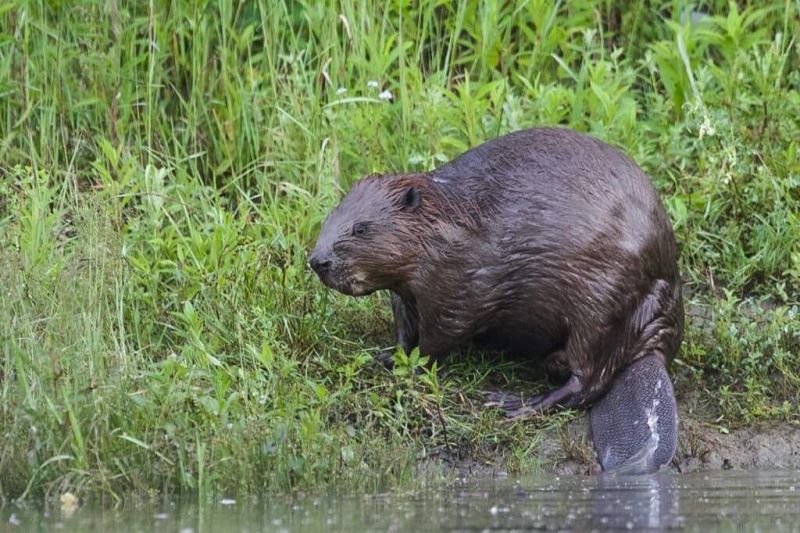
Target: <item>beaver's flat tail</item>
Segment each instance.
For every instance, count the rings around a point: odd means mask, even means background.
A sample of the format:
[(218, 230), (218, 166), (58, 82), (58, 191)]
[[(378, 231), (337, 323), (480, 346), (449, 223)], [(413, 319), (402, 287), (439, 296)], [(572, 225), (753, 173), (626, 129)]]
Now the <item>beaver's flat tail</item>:
[(624, 474), (646, 474), (655, 472), (672, 460), (677, 447), (678, 427), (677, 411), (672, 384), (660, 355), (653, 353), (640, 358), (619, 373), (609, 391), (591, 408), (591, 425), (595, 449), (603, 470)]

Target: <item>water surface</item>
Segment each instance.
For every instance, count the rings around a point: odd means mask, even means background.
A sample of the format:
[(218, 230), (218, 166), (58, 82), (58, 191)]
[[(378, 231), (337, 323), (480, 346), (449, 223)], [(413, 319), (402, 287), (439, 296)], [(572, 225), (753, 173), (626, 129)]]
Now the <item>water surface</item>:
[(48, 511), (31, 507), (10, 505), (0, 511), (0, 531), (171, 531), (185, 533), (228, 531), (425, 531), (444, 530), (467, 531), (502, 530), (656, 530), (663, 529), (708, 530), (800, 531), (800, 473), (724, 471), (681, 475), (666, 474), (638, 477), (591, 476), (504, 478), (481, 477), (458, 481), (443, 489), (404, 493), (344, 496), (275, 496), (241, 500), (225, 499), (201, 507), (191, 502), (172, 502), (157, 506), (105, 509), (89, 506), (79, 507), (69, 518), (57, 507)]

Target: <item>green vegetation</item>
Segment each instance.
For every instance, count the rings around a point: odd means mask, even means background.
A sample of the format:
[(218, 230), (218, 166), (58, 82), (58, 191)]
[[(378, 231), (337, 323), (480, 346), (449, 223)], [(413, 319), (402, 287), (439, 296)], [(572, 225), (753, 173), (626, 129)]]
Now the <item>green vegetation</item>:
[(325, 290), (304, 264), (323, 217), (358, 177), (377, 170), (428, 170), (482, 141), (525, 126), (558, 124), (588, 131), (624, 149), (652, 175), (674, 220), (688, 293), (686, 341), (675, 370), (677, 392), (697, 395), (708, 420), (726, 427), (759, 423), (799, 424), (800, 376), (800, 0), (701, 1), (694, 14), (679, 0), (657, 2), (569, 1), (482, 2), (272, 1), (5, 0), (0, 12), (0, 498), (34, 497), (66, 490), (118, 498), (130, 494), (339, 488), (370, 490), (408, 484), (419, 460), (443, 454), (504, 462), (513, 469), (535, 469), (542, 429), (579, 415), (567, 411), (516, 423), (479, 408), (481, 387), (527, 379), (524, 366), (479, 353), (455, 355), (439, 369), (417, 373), (418, 357), (403, 359), (394, 374), (373, 367), (370, 355), (390, 342), (391, 320), (385, 295), (356, 300)]

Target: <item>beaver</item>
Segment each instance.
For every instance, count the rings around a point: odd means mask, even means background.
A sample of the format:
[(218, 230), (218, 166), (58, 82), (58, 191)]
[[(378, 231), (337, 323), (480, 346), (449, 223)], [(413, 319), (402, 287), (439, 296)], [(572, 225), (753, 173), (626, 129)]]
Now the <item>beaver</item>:
[(565, 375), (566, 383), (545, 394), (522, 395), (490, 393), (485, 405), (499, 407), (514, 418), (558, 405), (564, 407), (591, 407), (592, 436), (602, 469), (633, 473), (653, 472), (671, 460), (677, 444), (677, 418), (673, 389), (666, 369), (680, 347), (683, 328), (683, 308), (675, 238), (669, 219), (650, 178), (626, 155), (592, 136), (563, 128), (535, 128), (510, 133), (477, 146), (431, 172), (372, 175), (359, 180), (324, 222), (309, 264), (324, 284), (347, 295), (364, 296), (379, 290), (389, 290), (397, 342), (407, 353), (419, 346), (420, 353), (437, 359), (468, 343), (496, 347), (523, 356), (549, 373)]

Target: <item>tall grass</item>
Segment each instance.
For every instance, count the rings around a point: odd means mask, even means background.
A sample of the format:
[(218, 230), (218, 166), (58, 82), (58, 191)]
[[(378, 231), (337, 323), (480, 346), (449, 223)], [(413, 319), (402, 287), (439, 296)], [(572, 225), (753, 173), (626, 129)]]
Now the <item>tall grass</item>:
[(355, 300), (325, 291), (304, 265), (322, 218), (359, 176), (379, 170), (429, 170), (483, 140), (532, 125), (561, 125), (587, 131), (623, 148), (654, 177), (675, 224), (693, 315), (677, 368), (677, 388), (702, 389), (722, 425), (763, 421), (798, 423), (800, 259), (800, 54), (800, 3), (795, 0), (764, 2), (637, 2), (529, 0), (525, 2), (224, 1), (6, 0), (0, 11), (0, 499), (70, 490), (119, 498), (131, 493), (289, 490), (328, 487), (375, 490), (409, 482), (418, 460), (445, 452), (534, 468), (539, 431), (572, 415), (561, 414), (512, 425), (480, 409), (476, 391), (488, 381), (525, 379), (524, 368), (479, 353), (451, 358), (444, 373), (408, 371), (421, 361), (405, 360), (392, 375), (370, 365), (371, 353), (391, 342), (386, 297)]

